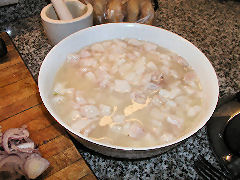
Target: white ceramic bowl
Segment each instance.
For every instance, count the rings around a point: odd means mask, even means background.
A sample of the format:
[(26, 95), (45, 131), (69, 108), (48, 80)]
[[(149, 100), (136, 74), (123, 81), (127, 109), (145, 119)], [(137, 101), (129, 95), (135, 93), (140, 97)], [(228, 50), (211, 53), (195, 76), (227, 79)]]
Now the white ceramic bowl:
[[(106, 155), (123, 158), (143, 158), (156, 155), (166, 151), (192, 135), (205, 125), (213, 113), (217, 103), (219, 90), (217, 76), (211, 64), (204, 54), (196, 47), (188, 41), (181, 37), (171, 32), (157, 27), (134, 23), (115, 23), (111, 24), (105, 24), (87, 28), (88, 29), (81, 30), (69, 36), (56, 45), (47, 55), (41, 67), (39, 75), (39, 91), (44, 104), (53, 117), (75, 137), (79, 141), (86, 146), (96, 151)], [(145, 148), (133, 148), (129, 147), (127, 148), (108, 145), (94, 141), (86, 137), (75, 131), (64, 122), (53, 109), (50, 104), (49, 95), (50, 94), (54, 79), (57, 72), (64, 62), (68, 54), (78, 51), (83, 47), (96, 42), (117, 38), (134, 38), (149, 41), (158, 44), (163, 47), (175, 52), (187, 60), (188, 62), (198, 74), (203, 88), (204, 96), (204, 105), (203, 114), (200, 121), (192, 129), (189, 133), (174, 142), (157, 146)]]

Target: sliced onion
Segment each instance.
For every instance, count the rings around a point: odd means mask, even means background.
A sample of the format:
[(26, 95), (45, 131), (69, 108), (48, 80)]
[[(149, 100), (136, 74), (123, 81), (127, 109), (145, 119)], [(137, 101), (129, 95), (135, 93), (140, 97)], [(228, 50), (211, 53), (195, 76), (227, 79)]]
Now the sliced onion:
[(24, 165), (24, 170), (28, 177), (28, 178), (33, 179), (37, 178), (40, 175), (47, 169), (50, 163), (45, 159), (43, 158), (38, 154), (34, 153), (35, 154), (30, 154), (32, 155), (28, 157)]
[(2, 145), (4, 149), (7, 153), (11, 154), (12, 152), (8, 145), (9, 138), (10, 139), (25, 139), (29, 137), (29, 133), (26, 128), (10, 128), (12, 129), (8, 129), (3, 135), (2, 140)]
[(14, 144), (11, 146), (12, 148), (13, 149), (20, 152), (32, 153), (35, 149), (35, 145), (34, 142), (26, 142), (28, 143), (23, 143), (18, 145), (14, 145)]
[[(49, 164), (49, 163), (46, 159), (42, 158), (35, 146), (34, 142), (29, 138), (29, 133), (25, 126), (20, 127), (22, 128), (16, 128), (8, 129), (4, 134), (0, 136), (1, 139), (2, 137), (2, 142), (0, 142), (0, 171), (7, 171), (11, 176), (15, 177), (19, 177), (23, 175), (27, 178), (34, 179), (40, 175), (48, 168)], [(1, 134), (1, 129), (0, 132)]]

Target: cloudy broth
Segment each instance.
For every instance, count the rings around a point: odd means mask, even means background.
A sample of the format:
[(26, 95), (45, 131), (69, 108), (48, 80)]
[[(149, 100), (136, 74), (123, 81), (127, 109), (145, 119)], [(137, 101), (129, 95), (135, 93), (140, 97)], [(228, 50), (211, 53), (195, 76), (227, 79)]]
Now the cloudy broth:
[(134, 39), (116, 39), (114, 40), (99, 42), (83, 48), (77, 52), (69, 55), (64, 64), (57, 73), (53, 87), (51, 97), (53, 107), (62, 120), (75, 130), (87, 137), (96, 141), (108, 144), (125, 147), (148, 147), (173, 142), (191, 130), (193, 123), (197, 121), (201, 114), (202, 104), (202, 91), (199, 79), (194, 71), (183, 58), (174, 53), (155, 44)]

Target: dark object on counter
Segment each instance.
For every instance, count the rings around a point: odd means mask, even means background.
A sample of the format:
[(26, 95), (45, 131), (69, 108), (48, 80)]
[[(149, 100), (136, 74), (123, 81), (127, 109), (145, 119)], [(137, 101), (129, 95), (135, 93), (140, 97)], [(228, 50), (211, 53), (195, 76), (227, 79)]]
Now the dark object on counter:
[(5, 43), (3, 39), (1, 37), (0, 40), (0, 57), (2, 57), (6, 55), (7, 53), (7, 48)]
[(217, 107), (213, 115), (207, 124), (207, 130), (210, 142), (217, 157), (221, 167), (227, 171), (225, 172), (230, 172), (233, 179), (240, 179), (240, 91), (234, 95), (224, 98), (219, 101), (221, 103)]
[(199, 175), (204, 179), (224, 179), (228, 180), (232, 179), (230, 175), (226, 174), (225, 174), (221, 171), (215, 167), (210, 163), (202, 156), (200, 155), (194, 163), (194, 168)]
[(240, 157), (240, 113), (239, 113), (229, 120), (224, 131), (224, 135), (223, 137), (225, 142), (228, 147), (233, 153), (234, 154)]
[(159, 7), (158, 0), (153, 0), (154, 11), (156, 11)]

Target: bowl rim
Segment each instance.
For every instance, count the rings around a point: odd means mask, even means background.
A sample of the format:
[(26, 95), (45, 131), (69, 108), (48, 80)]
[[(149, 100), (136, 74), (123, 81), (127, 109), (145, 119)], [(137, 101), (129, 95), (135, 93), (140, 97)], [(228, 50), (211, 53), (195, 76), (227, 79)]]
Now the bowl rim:
[[(38, 83), (40, 95), (45, 106), (49, 112), (57, 122), (69, 131), (75, 135), (91, 143), (110, 148), (112, 149), (130, 151), (142, 151), (158, 149), (176, 144), (181, 142), (186, 139), (190, 137), (198, 131), (205, 125), (212, 115), (215, 109), (218, 102), (219, 92), (219, 84), (217, 76), (215, 71), (211, 63), (201, 50), (200, 50), (193, 44), (189, 41), (177, 34), (168, 30), (164, 29), (163, 28), (150, 25), (143, 24), (137, 23), (130, 23), (125, 22), (121, 23), (110, 23), (102, 24), (86, 28), (78, 31), (72, 34), (65, 38), (52, 48), (45, 58), (41, 66), (38, 78), (39, 85)], [(86, 137), (80, 133), (74, 130), (60, 119), (61, 118), (57, 119), (57, 115), (52, 111), (51, 112), (48, 110), (52, 110), (52, 109), (48, 103), (47, 105), (45, 98), (41, 92), (42, 87), (41, 87), (40, 83), (42, 82), (41, 74), (43, 73), (43, 69), (46, 64), (48, 58), (58, 47), (59, 46), (64, 43), (64, 42), (69, 40), (75, 36), (79, 36), (80, 35), (86, 31), (88, 31), (92, 29), (103, 28), (107, 27), (110, 26), (116, 26), (116, 28), (120, 26), (141, 27), (143, 27), (151, 29), (158, 29), (167, 33), (169, 33), (179, 38), (186, 43), (191, 45), (192, 46), (203, 55), (204, 58), (212, 72), (214, 77), (216, 94), (215, 92), (214, 102), (211, 107), (212, 107), (208, 114), (204, 115), (203, 119), (197, 126), (187, 133), (173, 141), (173, 142), (164, 143), (164, 144), (146, 147), (128, 147), (105, 144), (101, 142), (96, 141), (90, 138)]]

